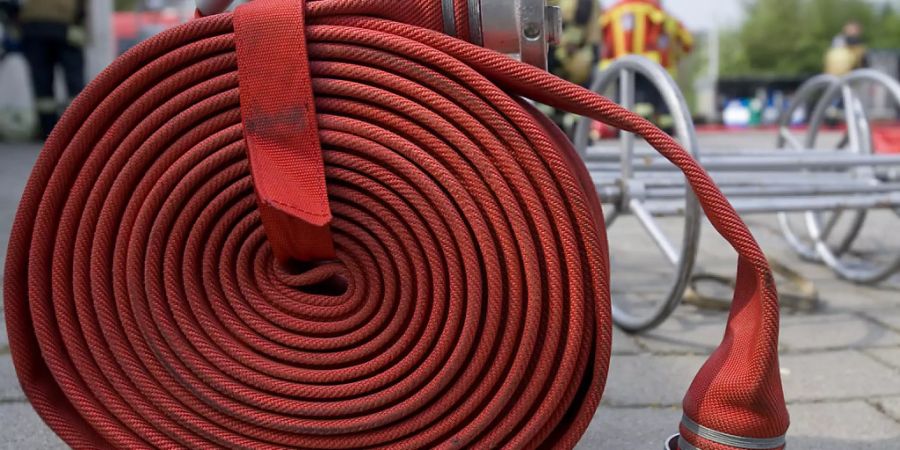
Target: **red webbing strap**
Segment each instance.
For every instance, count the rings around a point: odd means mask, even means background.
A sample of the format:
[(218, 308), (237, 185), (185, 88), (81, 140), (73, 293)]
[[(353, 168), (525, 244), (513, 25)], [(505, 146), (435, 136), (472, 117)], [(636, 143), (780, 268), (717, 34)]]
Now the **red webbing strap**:
[(325, 182), (325, 173), (318, 131), (304, 32), (304, 0), (257, 0), (238, 7), (234, 14), (234, 24), (242, 121), (253, 181), (263, 226), (276, 257), (281, 260), (293, 259), (303, 261), (333, 259), (335, 255), (330, 226), (331, 216)]

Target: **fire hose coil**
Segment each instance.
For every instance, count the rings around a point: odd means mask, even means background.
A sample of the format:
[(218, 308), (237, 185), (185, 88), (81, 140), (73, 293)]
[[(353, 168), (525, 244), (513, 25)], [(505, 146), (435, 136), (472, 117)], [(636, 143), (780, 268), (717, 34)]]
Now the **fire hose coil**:
[[(700, 166), (671, 137), (607, 99), (494, 52), (442, 34), (443, 13), (440, 1), (312, 0), (305, 3), (305, 41), (316, 125), (329, 208), (333, 258), (308, 262), (286, 261), (273, 250), (275, 232), (260, 209), (259, 179), (248, 152), (248, 130), (232, 13), (204, 17), (156, 36), (121, 56), (74, 101), (45, 145), (25, 190), (12, 233), (3, 288), (11, 352), (24, 391), (44, 421), (74, 448), (574, 448), (601, 401), (609, 363), (611, 335), (608, 253), (601, 208), (586, 170), (566, 138), (520, 96), (594, 118), (640, 135), (685, 171), (712, 222), (740, 255), (734, 305), (723, 344), (705, 365), (685, 399), (685, 411), (697, 424), (732, 435), (765, 438), (783, 435), (788, 426), (777, 366), (777, 297), (766, 260), (748, 230)], [(457, 34), (467, 36), (467, 2), (455, 3)], [(699, 449), (727, 448), (691, 433), (682, 426), (682, 436)], [(305, 126), (301, 114), (283, 119)]]

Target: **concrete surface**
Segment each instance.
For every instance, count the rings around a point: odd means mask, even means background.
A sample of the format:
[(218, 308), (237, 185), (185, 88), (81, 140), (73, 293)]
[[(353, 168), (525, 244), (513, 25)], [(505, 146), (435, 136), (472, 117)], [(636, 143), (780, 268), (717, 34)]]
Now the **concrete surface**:
[[(821, 295), (821, 303), (815, 311), (785, 311), (782, 318), (781, 361), (784, 386), (793, 420), (787, 441), (791, 450), (882, 449), (900, 448), (900, 278), (896, 277), (877, 287), (863, 287), (837, 280), (826, 268), (801, 261), (789, 251), (777, 231), (774, 215), (746, 217), (768, 255), (790, 266), (814, 282)], [(727, 314), (683, 304), (663, 326), (642, 336), (631, 336), (618, 331), (614, 334), (613, 357), (603, 404), (578, 449), (659, 450), (665, 438), (677, 430), (682, 395), (708, 353), (720, 340)], [(20, 390), (11, 364), (4, 327), (0, 331), (0, 449), (49, 449), (63, 446), (32, 411)], [(644, 238), (641, 229), (625, 221), (616, 224), (610, 236), (614, 265), (613, 276), (621, 290), (629, 290), (626, 280), (662, 290), (668, 271), (655, 248), (637, 245)], [(36, 146), (0, 145), (0, 252), (5, 253), (9, 229), (22, 188), (37, 151)], [(732, 252), (707, 224), (697, 269), (731, 276), (736, 263)], [(865, 231), (866, 238), (881, 242), (881, 250), (900, 250), (896, 232), (900, 217), (876, 213)], [(702, 136), (703, 145), (738, 148), (767, 146), (772, 136), (758, 133)], [(641, 266), (645, 280), (628, 269)]]

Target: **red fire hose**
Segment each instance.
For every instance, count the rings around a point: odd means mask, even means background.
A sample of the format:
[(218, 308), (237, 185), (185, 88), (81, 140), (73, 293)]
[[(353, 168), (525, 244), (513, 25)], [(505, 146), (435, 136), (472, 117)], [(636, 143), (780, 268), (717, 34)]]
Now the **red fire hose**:
[[(29, 181), (15, 221), (6, 268), (4, 296), (11, 351), (24, 391), (45, 422), (74, 448), (496, 448), (572, 448), (585, 431), (601, 399), (609, 363), (611, 334), (608, 258), (602, 215), (590, 178), (566, 139), (519, 95), (638, 133), (684, 171), (714, 226), (740, 254), (735, 298), (723, 343), (701, 370), (685, 399), (680, 449), (782, 448), (787, 422), (777, 360), (778, 304), (768, 264), (753, 237), (703, 169), (668, 135), (607, 99), (494, 52), (442, 34), (440, 1), (309, 0), (305, 6), (305, 42), (312, 99), (267, 86), (247, 89), (241, 45), (272, 46), (272, 55), (290, 53), (296, 44), (234, 33), (232, 13), (202, 18), (152, 38), (117, 60), (73, 103), (46, 144)], [(262, 154), (277, 168), (263, 171), (253, 148), (292, 140), (310, 127), (315, 131), (327, 194), (325, 232), (300, 236), (303, 249), (324, 249), (315, 262), (285, 262), (296, 239), (291, 217), (266, 217), (267, 198), (305, 199), (316, 194), (288, 189), (278, 170), (298, 168), (284, 153)], [(314, 162), (286, 175), (316, 185)], [(455, 5), (459, 36), (467, 36), (465, 1)], [(271, 19), (262, 6), (247, 19)], [(266, 105), (281, 108), (282, 116), (267, 113)], [(293, 95), (300, 106), (283, 108)]]

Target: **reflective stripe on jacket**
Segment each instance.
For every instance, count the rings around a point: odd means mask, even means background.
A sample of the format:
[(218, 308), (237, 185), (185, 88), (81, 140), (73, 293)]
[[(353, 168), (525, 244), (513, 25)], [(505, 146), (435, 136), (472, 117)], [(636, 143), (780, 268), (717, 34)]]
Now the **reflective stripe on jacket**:
[(603, 34), (603, 53), (601, 65), (604, 67), (620, 57), (631, 54), (641, 55), (658, 63), (669, 70), (674, 72), (680, 57), (692, 50), (693, 38), (689, 31), (676, 19), (661, 9), (655, 0), (622, 0), (602, 15), (600, 24)]
[(26, 0), (22, 6), (20, 14), (20, 20), (25, 23), (45, 22), (50, 23), (58, 23), (68, 25), (74, 25), (79, 24), (83, 21), (85, 0)]

